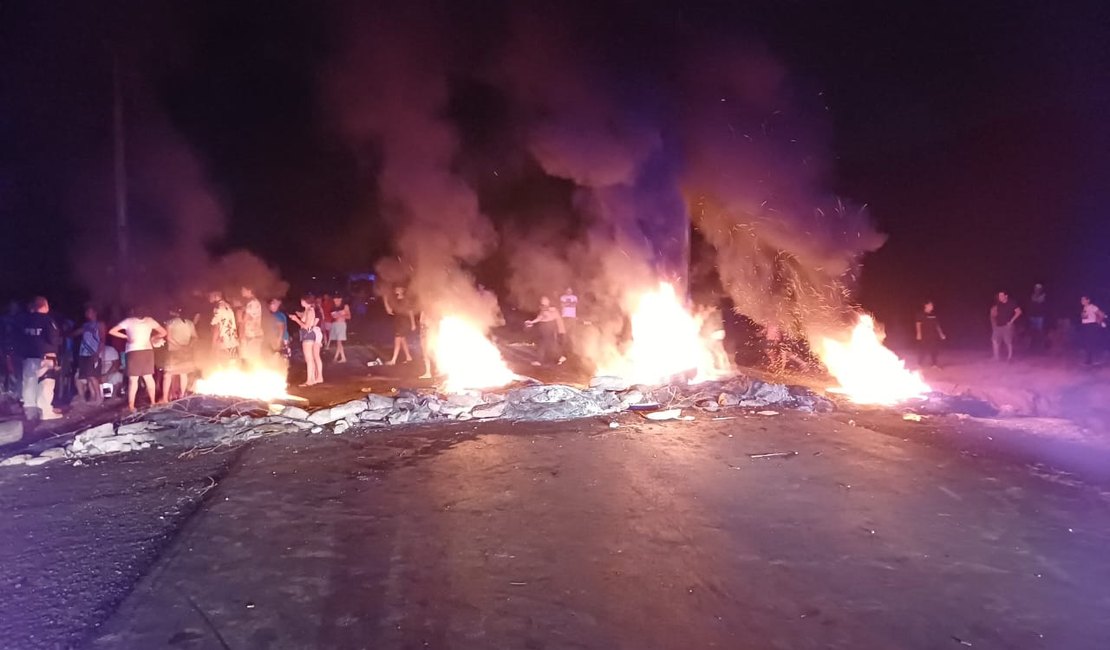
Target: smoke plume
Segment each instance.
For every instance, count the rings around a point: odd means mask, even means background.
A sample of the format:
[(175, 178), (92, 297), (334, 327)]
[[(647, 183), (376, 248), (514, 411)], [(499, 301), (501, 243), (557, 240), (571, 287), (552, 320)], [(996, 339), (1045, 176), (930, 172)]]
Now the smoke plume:
[(376, 152), (381, 162), (377, 180), (383, 201), (382, 211), (390, 222), (397, 260), (379, 262), (379, 274), (388, 282), (409, 285), (422, 309), (444, 313), (465, 313), (488, 326), (497, 307), (487, 302), (476, 288), (469, 268), (487, 255), (495, 241), (495, 230), (479, 210), (477, 194), (453, 169), (459, 146), (458, 134), (445, 117), (449, 100), (449, 41), (441, 15), (414, 5), (391, 13), (351, 11), (345, 14), (346, 48), (329, 81), (329, 103), (344, 135), (359, 153)]
[[(819, 94), (802, 92), (788, 70), (756, 42), (720, 44), (644, 7), (630, 28), (627, 16), (601, 8), (562, 4), (542, 8), (490, 5), (481, 20), (453, 17), (447, 7), (417, 9), (410, 3), (402, 10), (345, 15), (347, 45), (328, 82), (328, 104), (352, 147), (379, 157), (378, 181), (398, 258), (381, 267), (383, 278), (407, 277), (428, 303), (464, 311), (475, 295), (470, 270), (499, 244), (508, 274), (505, 284), (510, 301), (523, 307), (573, 286), (596, 329), (581, 344), (593, 358), (619, 340), (637, 292), (669, 279), (684, 287), (689, 275), (690, 230), (694, 227), (713, 248), (720, 284), (738, 311), (761, 323), (804, 334), (817, 324), (835, 323), (852, 304), (850, 294), (862, 256), (883, 244), (865, 210), (830, 193), (828, 131)], [(569, 197), (564, 205), (538, 205), (522, 214), (497, 214), (497, 230), (481, 212), (471, 181), (460, 173), (462, 123), (448, 115), (459, 80), (484, 84), (507, 106), (500, 139), (509, 141), (507, 160), (522, 150), (543, 175), (567, 183)]]

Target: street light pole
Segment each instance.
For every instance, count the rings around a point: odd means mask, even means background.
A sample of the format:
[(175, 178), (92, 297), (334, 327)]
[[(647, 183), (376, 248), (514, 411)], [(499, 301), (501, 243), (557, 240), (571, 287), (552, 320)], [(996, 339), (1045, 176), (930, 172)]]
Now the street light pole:
[(113, 54), (113, 125), (114, 147), (114, 177), (117, 243), (118, 249), (117, 272), (117, 283), (121, 299), (127, 294), (125, 289), (128, 275), (129, 259), (128, 232), (128, 213), (125, 138), (121, 74), (118, 55)]

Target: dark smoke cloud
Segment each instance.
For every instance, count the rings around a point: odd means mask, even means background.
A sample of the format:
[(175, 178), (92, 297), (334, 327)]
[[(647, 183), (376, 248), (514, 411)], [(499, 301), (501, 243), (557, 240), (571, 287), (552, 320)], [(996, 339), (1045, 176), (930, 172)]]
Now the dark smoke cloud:
[(489, 322), (496, 306), (483, 304), (485, 314), (473, 313), (479, 298), (469, 268), (487, 255), (495, 242), (495, 230), (479, 210), (477, 194), (453, 169), (459, 146), (459, 135), (445, 118), (448, 102), (450, 53), (443, 15), (420, 7), (416, 4), (390, 12), (353, 9), (344, 14), (345, 48), (328, 81), (328, 104), (343, 133), (357, 151), (377, 150), (381, 163), (377, 179), (398, 259), (379, 264), (379, 271), (387, 281), (408, 283), (425, 309), (468, 312)]
[[(283, 296), (289, 288), (277, 271), (248, 251), (217, 254), (225, 233), (226, 216), (222, 200), (207, 178), (203, 165), (191, 146), (149, 104), (129, 115), (127, 145), (129, 218), (127, 235), (129, 251), (122, 283), (120, 279), (115, 216), (107, 203), (99, 215), (86, 210), (77, 221), (81, 235), (76, 266), (94, 304), (142, 305), (160, 312), (185, 300), (197, 293), (214, 289), (236, 295), (241, 286), (249, 286), (262, 296)], [(111, 182), (98, 174), (99, 182)]]
[(788, 71), (756, 43), (715, 45), (712, 39), (639, 7), (633, 30), (624, 16), (584, 5), (488, 6), (482, 20), (453, 21), (444, 6), (406, 4), (404, 9), (344, 14), (346, 46), (329, 77), (327, 103), (352, 147), (380, 155), (378, 181), (398, 258), (380, 267), (384, 278), (408, 278), (429, 301), (458, 306), (473, 295), (470, 269), (494, 249), (494, 229), (479, 208), (476, 194), (458, 171), (462, 125), (447, 117), (455, 81), (472, 78), (493, 88), (509, 108), (502, 129), (547, 174), (573, 185), (570, 211), (544, 208), (500, 225), (500, 247), (507, 264), (509, 298), (520, 306), (573, 286), (600, 325), (602, 344), (619, 334), (635, 293), (664, 280), (686, 281), (690, 226), (695, 227), (714, 248), (721, 284), (737, 308), (757, 321), (801, 332), (803, 323), (832, 322), (851, 306), (850, 292), (863, 255), (883, 244), (863, 209), (833, 196), (828, 190), (830, 154), (819, 95), (803, 93)]

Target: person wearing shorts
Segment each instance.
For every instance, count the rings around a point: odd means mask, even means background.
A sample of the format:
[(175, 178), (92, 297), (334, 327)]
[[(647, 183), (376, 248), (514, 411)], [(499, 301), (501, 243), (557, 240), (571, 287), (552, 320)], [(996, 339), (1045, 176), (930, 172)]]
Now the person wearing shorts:
[(139, 380), (143, 380), (150, 404), (155, 404), (154, 359), (154, 348), (153, 341), (155, 336), (163, 338), (168, 334), (164, 327), (154, 319), (143, 315), (146, 311), (138, 308), (132, 311), (132, 315), (113, 327), (109, 334), (126, 340), (125, 355), (125, 362), (128, 380), (128, 410), (134, 412)]
[(312, 386), (323, 382), (321, 350), (323, 335), (320, 325), (321, 319), (317, 312), (314, 297), (306, 296), (301, 299), (302, 311), (291, 315), (291, 319), (300, 327), (300, 337), (306, 365), (306, 381), (300, 386)]
[(998, 361), (1003, 360), (1001, 353), (1002, 348), (1006, 349), (1005, 361), (1011, 361), (1013, 356), (1014, 330), (1014, 323), (1022, 314), (1022, 310), (1011, 300), (1006, 292), (1002, 291), (997, 294), (996, 300), (989, 311), (992, 328), (992, 344), (993, 360)]
[(332, 319), (330, 329), (330, 341), (336, 342), (336, 349), (333, 361), (339, 363), (346, 363), (347, 361), (344, 348), (344, 344), (347, 339), (347, 326), (351, 316), (350, 307), (344, 302), (342, 297), (336, 295), (333, 299), (333, 304), (329, 306)]
[(85, 311), (86, 321), (74, 334), (79, 338), (76, 389), (77, 387), (77, 401), (96, 404), (100, 404), (103, 400), (103, 394), (101, 388), (100, 358), (105, 345), (107, 333), (105, 324), (99, 320), (96, 310), (90, 306)]
[(408, 343), (408, 337), (417, 330), (415, 312), (403, 286), (396, 286), (394, 290), (394, 294), (392, 298), (387, 295), (383, 297), (384, 306), (387, 313), (393, 318), (394, 348), (392, 358), (387, 365), (395, 365), (401, 352), (404, 351), (405, 362), (412, 362), (412, 357)]

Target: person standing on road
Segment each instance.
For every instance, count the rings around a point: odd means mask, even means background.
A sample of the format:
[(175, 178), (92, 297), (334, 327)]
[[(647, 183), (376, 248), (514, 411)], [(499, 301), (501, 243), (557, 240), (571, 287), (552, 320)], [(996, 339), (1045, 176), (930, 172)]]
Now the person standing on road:
[(394, 290), (394, 294), (392, 298), (387, 295), (383, 297), (384, 307), (388, 315), (392, 317), (393, 322), (394, 344), (393, 356), (387, 365), (395, 365), (401, 352), (404, 351), (405, 363), (413, 360), (408, 343), (408, 337), (417, 330), (415, 312), (403, 286), (396, 286)]
[(933, 368), (939, 367), (939, 353), (941, 344), (946, 338), (936, 313), (934, 303), (930, 301), (926, 301), (921, 312), (918, 314), (915, 325), (916, 331), (916, 337), (919, 347), (919, 366), (924, 367), (927, 359)]
[(281, 309), (281, 299), (273, 298), (268, 302), (269, 317), (265, 322), (264, 330), (268, 349), (272, 356), (286, 359), (289, 355), (289, 340), (288, 317)]
[(244, 303), (240, 325), (240, 334), (239, 349), (241, 357), (247, 364), (256, 364), (262, 359), (263, 327), (262, 319), (263, 315), (261, 302), (255, 295), (253, 290), (244, 286), (241, 290)]
[(1096, 305), (1092, 302), (1089, 296), (1085, 295), (1080, 298), (1081, 307), (1080, 322), (1080, 341), (1085, 354), (1084, 365), (1092, 365), (1100, 354), (1103, 331), (1106, 326), (1106, 314)]
[(577, 327), (577, 318), (578, 298), (574, 293), (572, 287), (567, 287), (565, 291), (560, 298), (561, 317), (564, 331), (563, 338), (561, 345), (562, 350), (561, 354), (565, 357), (571, 349), (571, 339), (575, 336), (575, 332)]
[(196, 371), (194, 356), (194, 344), (198, 337), (194, 322), (182, 316), (180, 309), (175, 308), (170, 311), (172, 317), (166, 324), (167, 361), (163, 381), (163, 391), (162, 402), (168, 402), (172, 390), (174, 377), (178, 378), (178, 396), (183, 397), (188, 393), (190, 385), (189, 380), (189, 374)]
[(237, 332), (235, 315), (231, 306), (222, 296), (221, 292), (216, 291), (209, 293), (209, 300), (212, 305), (211, 327), (212, 331), (212, 353), (221, 364), (229, 363), (238, 356), (239, 337)]
[(132, 309), (132, 315), (113, 327), (109, 335), (126, 340), (125, 355), (125, 363), (128, 380), (128, 410), (133, 413), (136, 409), (136, 399), (139, 380), (142, 379), (150, 404), (156, 404), (154, 373), (155, 369), (154, 348), (154, 337), (164, 338), (168, 335), (166, 329), (152, 317), (146, 315), (147, 311), (143, 308)]
[(16, 393), (20, 390), (21, 376), (21, 369), (17, 367), (17, 347), (19, 338), (17, 325), (21, 317), (19, 303), (13, 300), (9, 302), (7, 312), (0, 316), (0, 370), (0, 393)]
[[(565, 334), (565, 330), (562, 325), (562, 319), (560, 311), (552, 306), (550, 300), (547, 296), (542, 296), (540, 302), (540, 308), (535, 318), (524, 322), (526, 328), (537, 326), (537, 338), (538, 358), (532, 362), (532, 366), (540, 366), (555, 359), (558, 349), (560, 331)], [(566, 358), (559, 355), (559, 364)]]
[(327, 307), (331, 315), (331, 322), (330, 341), (335, 341), (336, 349), (332, 362), (341, 363), (347, 363), (347, 358), (345, 354), (344, 344), (347, 339), (347, 326), (351, 316), (350, 306), (346, 304), (341, 296), (337, 295), (333, 299), (333, 303)]
[(62, 416), (52, 406), (58, 365), (57, 356), (61, 339), (59, 328), (49, 313), (49, 302), (42, 296), (33, 299), (27, 311), (19, 319), (17, 329), (20, 344), (18, 350), (22, 357), (22, 394), (23, 406), (28, 419), (38, 417), (44, 420), (56, 419)]
[(1013, 353), (1014, 329), (1014, 323), (1022, 314), (1021, 308), (1011, 301), (1008, 295), (1004, 290), (997, 294), (996, 301), (989, 311), (992, 327), (992, 343), (993, 359), (997, 361), (1001, 360), (1000, 349), (1004, 344), (1006, 348), (1006, 361), (1012, 361)]
[(76, 399), (80, 402), (99, 404), (104, 400), (101, 388), (100, 358), (107, 339), (107, 327), (98, 317), (96, 309), (90, 306), (85, 311), (86, 322), (73, 335), (79, 338), (77, 356), (77, 375), (76, 384), (77, 394)]
[(1030, 341), (1030, 350), (1041, 352), (1045, 350), (1046, 344), (1047, 294), (1042, 284), (1038, 283), (1034, 286), (1028, 305), (1027, 320), (1029, 325)]
[(301, 301), (303, 311), (291, 315), (291, 319), (299, 325), (303, 353), (306, 365), (306, 381), (301, 386), (312, 386), (323, 382), (321, 351), (323, 336), (321, 326), (321, 320), (318, 314), (315, 299), (311, 296), (304, 296)]

